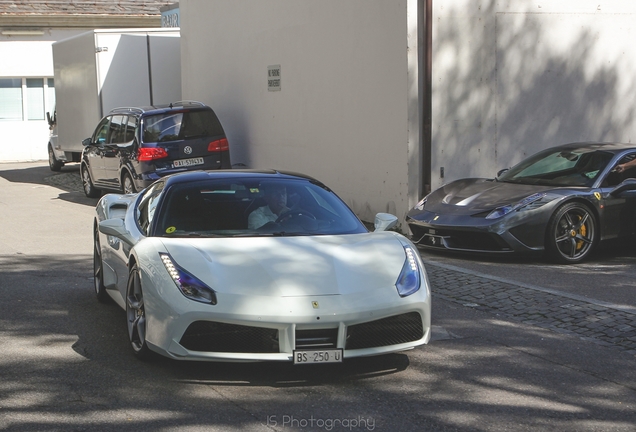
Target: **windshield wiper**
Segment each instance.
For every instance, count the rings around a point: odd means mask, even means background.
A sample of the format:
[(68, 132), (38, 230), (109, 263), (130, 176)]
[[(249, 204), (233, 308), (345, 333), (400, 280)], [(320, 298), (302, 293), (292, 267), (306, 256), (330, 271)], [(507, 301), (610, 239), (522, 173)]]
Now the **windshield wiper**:
[(272, 235), (275, 236), (285, 237), (298, 236), (302, 236), (313, 235), (312, 233), (302, 232), (290, 232), (280, 231), (278, 232), (273, 232)]
[(300, 232), (295, 232), (277, 231), (275, 232), (260, 232), (244, 233), (231, 235), (231, 237), (286, 237), (299, 236), (316, 235), (312, 233)]
[(181, 234), (174, 236), (170, 236), (173, 237), (213, 237), (217, 238), (222, 237), (228, 237), (224, 235), (215, 234), (211, 233), (190, 232), (187, 233), (179, 233)]

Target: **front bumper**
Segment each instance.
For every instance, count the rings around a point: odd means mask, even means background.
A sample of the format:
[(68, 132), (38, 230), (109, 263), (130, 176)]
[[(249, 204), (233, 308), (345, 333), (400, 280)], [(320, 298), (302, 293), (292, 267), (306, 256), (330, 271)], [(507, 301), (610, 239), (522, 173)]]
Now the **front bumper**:
[[(152, 350), (174, 359), (195, 360), (252, 362), (257, 361), (293, 361), (293, 350), (314, 349), (342, 349), (344, 359), (403, 351), (428, 343), (430, 336), (430, 292), (424, 283), (420, 291), (406, 298), (400, 298), (396, 292), (395, 299), (387, 301), (386, 291), (382, 296), (379, 291), (373, 293), (311, 297), (263, 298), (246, 299), (242, 297), (219, 293), (218, 306), (194, 305), (188, 301), (192, 310), (181, 313), (170, 313), (170, 317), (150, 313), (147, 304), (148, 324), (148, 343)], [(253, 312), (257, 306), (259, 313)]]
[(461, 216), (462, 220), (451, 223), (444, 220), (440, 222), (434, 221), (436, 215), (431, 213), (429, 218), (424, 211), (417, 219), (407, 216), (406, 221), (412, 233), (412, 241), (423, 248), (429, 249), (496, 254), (523, 253), (536, 253), (544, 250), (544, 243), (545, 227), (544, 222), (537, 219), (538, 223), (526, 220), (516, 223), (505, 218), (497, 221), (489, 221), (482, 218), (473, 218), (469, 221), (465, 221), (466, 216)]

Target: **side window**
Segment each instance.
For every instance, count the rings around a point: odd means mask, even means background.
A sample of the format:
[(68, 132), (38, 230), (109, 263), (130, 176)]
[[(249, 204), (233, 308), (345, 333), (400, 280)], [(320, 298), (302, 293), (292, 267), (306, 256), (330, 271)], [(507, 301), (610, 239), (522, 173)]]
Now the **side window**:
[(112, 116), (110, 130), (111, 128), (110, 139), (110, 144), (119, 144), (124, 142), (125, 134), (126, 122), (127, 116), (121, 115)]
[(124, 138), (124, 142), (128, 143), (134, 140), (135, 136), (135, 132), (137, 127), (137, 121), (136, 117), (132, 116), (130, 116), (127, 118), (125, 134)]
[(108, 141), (108, 136), (110, 128), (110, 117), (106, 117), (98, 126), (94, 135), (93, 142), (102, 145), (106, 144)]
[(160, 200), (165, 183), (160, 181), (149, 187), (143, 196), (137, 210), (137, 223), (145, 236), (149, 236), (150, 232), (150, 228), (154, 219), (156, 208)]
[[(628, 178), (636, 178), (636, 167), (631, 167), (620, 173), (614, 172), (616, 171), (611, 171), (603, 182), (601, 186), (604, 187), (612, 187), (616, 186)], [(636, 157), (636, 153), (630, 153), (619, 160), (619, 162), (615, 165), (623, 164), (635, 159)]]
[[(636, 166), (631, 166), (633, 167), (629, 167), (622, 173), (624, 174), (624, 178), (636, 178)], [(636, 158), (636, 153), (632, 153), (624, 157), (619, 163), (623, 164), (633, 160)]]

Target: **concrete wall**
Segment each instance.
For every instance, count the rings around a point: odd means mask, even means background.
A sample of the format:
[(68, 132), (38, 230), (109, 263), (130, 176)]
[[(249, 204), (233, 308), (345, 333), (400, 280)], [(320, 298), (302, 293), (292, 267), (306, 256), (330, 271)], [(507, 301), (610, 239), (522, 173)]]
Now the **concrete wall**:
[[(582, 0), (536, 1), (524, 0), (441, 0), (432, 2), (432, 136), (430, 161), (421, 161), (418, 94), (417, 43), (417, 11), (424, 0), (335, 0), (313, 1), (281, 0), (182, 0), (180, 4), (182, 32), (183, 97), (203, 100), (216, 109), (230, 136), (233, 160), (252, 167), (290, 169), (312, 174), (334, 188), (363, 219), (370, 220), (377, 211), (389, 211), (402, 218), (420, 194), (422, 162), (431, 166), (433, 188), (462, 177), (493, 177), (495, 173), (542, 149), (567, 142), (592, 140), (629, 142), (636, 138), (636, 120), (634, 115), (636, 51), (631, 46), (636, 30), (636, 2), (629, 0), (600, 1)], [(281, 65), (282, 91), (267, 92), (267, 66)]]
[[(0, 64), (0, 78), (53, 78), (53, 66), (51, 45), (54, 41), (75, 35), (86, 30), (46, 30), (42, 36), (0, 36), (0, 56), (3, 60)], [(29, 121), (0, 121), (0, 162), (15, 161), (46, 160), (48, 156), (47, 147), (49, 129), (46, 120), (37, 121), (33, 120)]]
[[(493, 177), (497, 171), (518, 162), (524, 157), (547, 147), (573, 141), (614, 141), (631, 142), (636, 139), (636, 119), (634, 115), (636, 51), (632, 46), (636, 36), (636, 3), (628, 0), (600, 1), (577, 0), (541, 1), (515, 0), (446, 0), (433, 2), (433, 18), (432, 183), (434, 188), (455, 179), (465, 177)], [(445, 177), (440, 178), (440, 167), (444, 167)]]
[[(229, 136), (232, 163), (242, 163), (252, 168), (272, 168), (302, 172), (320, 179), (337, 192), (362, 219), (372, 221), (376, 212), (389, 212), (402, 217), (419, 195), (419, 140), (417, 72), (416, 1), (410, 0), (332, 0), (310, 1), (286, 0), (180, 0), (182, 56), (182, 93), (184, 98), (199, 100), (208, 104), (216, 111)], [(281, 91), (268, 91), (268, 66), (281, 65)]]

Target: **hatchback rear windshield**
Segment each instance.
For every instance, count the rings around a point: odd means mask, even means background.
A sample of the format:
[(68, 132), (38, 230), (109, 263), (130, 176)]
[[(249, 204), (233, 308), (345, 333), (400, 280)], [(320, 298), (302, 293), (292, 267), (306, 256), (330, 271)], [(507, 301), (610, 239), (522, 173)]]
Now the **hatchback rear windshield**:
[(163, 142), (203, 137), (210, 136), (210, 137), (224, 135), (223, 129), (215, 113), (211, 110), (198, 110), (194, 111), (175, 111), (162, 114), (148, 116), (143, 119), (143, 142)]

